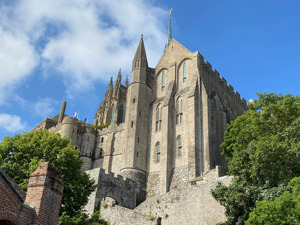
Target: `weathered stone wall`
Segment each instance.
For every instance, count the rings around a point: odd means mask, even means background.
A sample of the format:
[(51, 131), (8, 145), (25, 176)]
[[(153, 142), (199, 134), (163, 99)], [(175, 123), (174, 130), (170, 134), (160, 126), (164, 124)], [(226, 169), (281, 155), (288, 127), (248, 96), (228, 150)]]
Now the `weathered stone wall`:
[(115, 175), (114, 173), (106, 173), (106, 171), (100, 168), (96, 168), (85, 172), (90, 176), (90, 178), (94, 180), (97, 185), (96, 190), (90, 195), (88, 203), (83, 209), (89, 214), (93, 213), (95, 206), (99, 204), (99, 202), (107, 197), (109, 197), (115, 200), (117, 205), (132, 209), (136, 207), (137, 197), (137, 183), (127, 178), (125, 178), (119, 175)]
[(170, 186), (170, 190), (177, 188), (184, 187), (188, 186), (189, 183), (188, 168), (187, 166), (183, 167), (175, 168), (172, 170), (171, 177)]
[(157, 219), (153, 217), (148, 217), (141, 214), (135, 212), (135, 211), (116, 205), (112, 207), (111, 205), (105, 205), (108, 203), (103, 203), (101, 207), (101, 217), (107, 220), (109, 220), (110, 224), (121, 225), (157, 225)]
[(157, 195), (159, 195), (160, 191), (160, 183), (159, 172), (153, 172), (149, 173), (147, 181), (147, 190), (146, 188), (147, 194), (147, 198)]
[(218, 169), (207, 172), (203, 178), (199, 178), (196, 185), (190, 186), (183, 188), (177, 188), (167, 193), (149, 198), (133, 210), (111, 205), (105, 205), (105, 207), (101, 206), (101, 216), (104, 218), (117, 225), (122, 224), (157, 224), (157, 220), (161, 219), (161, 225), (167, 225), (198, 224), (205, 225), (214, 225), (220, 222), (224, 222), (226, 220), (224, 207), (218, 204), (218, 202), (211, 196), (210, 191), (220, 182), (225, 185), (229, 185), (233, 177), (226, 176), (222, 177), (217, 177), (220, 172), (218, 167)]

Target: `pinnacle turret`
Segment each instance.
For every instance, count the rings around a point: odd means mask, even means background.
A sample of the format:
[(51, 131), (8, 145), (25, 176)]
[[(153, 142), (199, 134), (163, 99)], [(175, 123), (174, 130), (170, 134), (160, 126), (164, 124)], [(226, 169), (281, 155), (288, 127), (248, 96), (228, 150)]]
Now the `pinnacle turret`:
[(118, 74), (117, 81), (116, 80), (117, 83), (121, 83), (121, 69), (120, 67)]
[(137, 68), (142, 68), (146, 69), (148, 66), (147, 58), (145, 49), (143, 39), (143, 35), (141, 35), (141, 37), (137, 50), (135, 54), (135, 56), (133, 60), (132, 66), (132, 70), (136, 69)]
[(104, 104), (110, 101), (111, 98), (113, 93), (113, 77), (111, 77), (109, 84), (104, 97)]
[(113, 96), (117, 98), (119, 97), (119, 95), (121, 84), (121, 69), (120, 67), (117, 79), (115, 85)]
[(127, 89), (128, 85), (128, 77), (127, 75), (125, 82), (125, 86)]

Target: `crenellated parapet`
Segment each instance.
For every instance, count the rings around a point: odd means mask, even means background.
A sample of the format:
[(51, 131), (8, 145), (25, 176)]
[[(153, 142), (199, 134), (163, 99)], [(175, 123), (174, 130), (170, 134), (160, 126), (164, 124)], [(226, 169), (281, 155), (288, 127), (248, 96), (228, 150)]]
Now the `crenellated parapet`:
[(100, 169), (99, 180), (97, 196), (100, 200), (104, 200), (106, 197), (110, 197), (114, 199), (115, 200), (117, 205), (128, 208), (132, 209), (136, 207), (136, 197), (137, 195), (136, 190), (137, 186), (136, 182), (132, 180), (119, 175), (117, 175), (114, 173), (106, 173), (105, 169)]
[(224, 77), (220, 76), (219, 72), (215, 69), (213, 69), (211, 64), (207, 61), (204, 61), (204, 60), (203, 56), (199, 54), (199, 65), (200, 75), (205, 85), (206, 91), (208, 92), (208, 96), (212, 97), (217, 94), (222, 101), (235, 112), (236, 115), (240, 114), (244, 111), (247, 110), (247, 103), (244, 98), (240, 96), (240, 95), (227, 81)]

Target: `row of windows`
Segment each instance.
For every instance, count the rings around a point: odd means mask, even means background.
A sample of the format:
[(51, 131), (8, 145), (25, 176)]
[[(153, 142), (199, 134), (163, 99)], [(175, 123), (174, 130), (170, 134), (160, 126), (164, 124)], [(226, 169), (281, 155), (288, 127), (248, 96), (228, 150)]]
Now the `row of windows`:
[[(180, 157), (182, 156), (182, 139), (180, 135), (177, 139), (177, 156)], [(155, 149), (156, 151), (156, 162), (158, 162), (159, 164), (161, 157), (160, 159), (161, 154), (160, 147), (160, 142), (157, 142)]]
[[(186, 83), (187, 77), (186, 63), (184, 61), (182, 68), (183, 79), (183, 83)], [(161, 78), (161, 91), (164, 91), (165, 89), (165, 71), (163, 71)]]
[[(180, 98), (178, 98), (176, 102), (176, 124), (181, 124), (183, 121), (183, 100)], [(159, 104), (156, 108), (156, 117), (155, 122), (156, 120), (155, 129), (156, 131), (160, 131), (162, 126), (162, 115), (163, 107)]]

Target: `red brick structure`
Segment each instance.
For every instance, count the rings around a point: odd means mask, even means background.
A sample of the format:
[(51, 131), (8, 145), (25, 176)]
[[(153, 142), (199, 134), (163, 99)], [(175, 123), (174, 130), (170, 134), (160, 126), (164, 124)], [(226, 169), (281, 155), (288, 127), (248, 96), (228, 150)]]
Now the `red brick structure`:
[(28, 186), (27, 195), (26, 197), (25, 193), (4, 171), (0, 170), (0, 225), (27, 225), (31, 224), (38, 225), (57, 225), (63, 190), (63, 181), (60, 179), (61, 171), (47, 162), (39, 164), (37, 169), (31, 174)]

